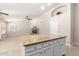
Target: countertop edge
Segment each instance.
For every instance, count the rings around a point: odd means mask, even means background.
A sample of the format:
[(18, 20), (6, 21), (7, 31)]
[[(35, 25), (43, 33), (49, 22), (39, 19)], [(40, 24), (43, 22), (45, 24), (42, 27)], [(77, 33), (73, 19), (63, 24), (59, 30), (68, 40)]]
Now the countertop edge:
[(54, 40), (64, 38), (66, 38), (66, 36), (61, 36), (63, 37), (58, 37), (53, 39), (41, 41), (39, 42), (40, 41), (29, 44), (23, 44), (24, 47), (32, 45), (41, 43)]

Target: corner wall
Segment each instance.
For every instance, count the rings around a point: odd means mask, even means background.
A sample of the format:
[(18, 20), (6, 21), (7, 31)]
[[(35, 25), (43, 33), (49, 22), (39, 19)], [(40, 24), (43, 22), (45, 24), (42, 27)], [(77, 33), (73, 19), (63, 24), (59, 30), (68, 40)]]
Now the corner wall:
[(74, 13), (73, 15), (75, 17), (73, 18), (74, 20), (73, 25), (74, 23), (74, 44), (79, 45), (79, 3), (77, 3), (73, 6), (75, 6), (74, 10), (75, 8)]

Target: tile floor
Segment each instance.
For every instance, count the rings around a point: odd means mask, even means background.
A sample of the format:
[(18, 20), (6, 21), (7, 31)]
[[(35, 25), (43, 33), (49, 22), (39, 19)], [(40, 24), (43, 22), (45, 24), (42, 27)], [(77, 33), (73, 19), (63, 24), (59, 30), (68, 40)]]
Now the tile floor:
[[(9, 37), (1, 41), (0, 42), (0, 56), (22, 56), (22, 45), (20, 44), (22, 44), (20, 40), (21, 40), (21, 37)], [(79, 56), (79, 46), (74, 46), (69, 48), (68, 46), (66, 49), (66, 55), (69, 56)]]
[(1, 41), (0, 42), (0, 56), (20, 56), (21, 54), (21, 41), (20, 43), (21, 38), (19, 37), (10, 37), (5, 39)]
[(73, 47), (68, 48), (70, 47), (66, 47), (66, 56), (79, 56), (79, 46), (71, 46)]

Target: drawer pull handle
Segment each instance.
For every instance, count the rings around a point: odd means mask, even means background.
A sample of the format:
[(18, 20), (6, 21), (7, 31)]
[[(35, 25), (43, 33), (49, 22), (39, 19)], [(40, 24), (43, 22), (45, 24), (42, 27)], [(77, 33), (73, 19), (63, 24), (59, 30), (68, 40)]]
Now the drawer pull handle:
[(43, 54), (41, 51), (40, 54)]
[(34, 47), (34, 49), (37, 49), (37, 47)]
[(44, 50), (44, 53), (46, 53), (46, 50)]
[(50, 43), (47, 44), (50, 45)]

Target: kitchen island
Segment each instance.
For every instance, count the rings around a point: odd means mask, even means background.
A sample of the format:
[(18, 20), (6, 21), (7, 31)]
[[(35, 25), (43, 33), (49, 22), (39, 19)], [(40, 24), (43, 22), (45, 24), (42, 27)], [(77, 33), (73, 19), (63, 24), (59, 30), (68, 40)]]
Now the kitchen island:
[(22, 37), (22, 41), (24, 48), (24, 53), (25, 51), (24, 55), (27, 56), (60, 56), (65, 55), (65, 42), (66, 36), (62, 35), (26, 35), (28, 36), (24, 36)]

